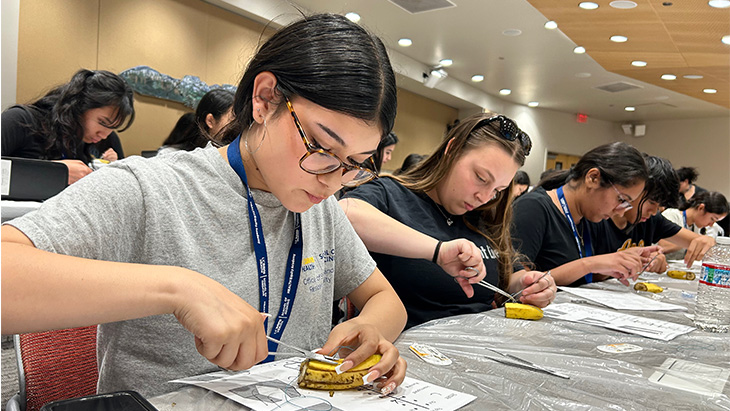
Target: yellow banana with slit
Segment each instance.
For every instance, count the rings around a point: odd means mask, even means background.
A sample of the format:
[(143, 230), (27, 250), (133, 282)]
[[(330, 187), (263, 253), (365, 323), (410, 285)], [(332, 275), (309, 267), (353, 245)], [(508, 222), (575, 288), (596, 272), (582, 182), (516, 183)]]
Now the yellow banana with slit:
[(505, 303), (505, 314), (506, 318), (524, 319), (531, 320), (538, 320), (543, 318), (543, 311), (538, 307), (526, 304), (518, 303)]
[[(361, 363), (347, 371), (341, 374), (337, 374), (335, 370), (336, 365), (330, 364), (314, 360), (306, 360), (301, 364), (297, 384), (302, 388), (333, 391), (331, 390), (344, 390), (354, 388), (363, 385), (363, 377), (368, 373), (370, 368), (379, 362), (381, 358), (381, 354), (374, 354)], [(338, 360), (340, 364), (344, 360)]]
[(638, 282), (634, 285), (634, 289), (639, 291), (643, 291), (655, 293), (659, 293), (663, 292), (663, 288), (655, 284), (647, 282)]
[(692, 272), (677, 270), (669, 270), (671, 271), (667, 271), (667, 275), (672, 278), (678, 279), (693, 280), (696, 278), (696, 275)]

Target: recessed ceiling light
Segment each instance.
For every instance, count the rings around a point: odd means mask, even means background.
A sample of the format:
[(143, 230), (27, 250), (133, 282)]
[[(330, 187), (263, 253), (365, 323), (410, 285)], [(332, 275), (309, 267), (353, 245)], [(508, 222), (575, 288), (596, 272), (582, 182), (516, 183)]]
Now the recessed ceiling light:
[(581, 46), (578, 46), (574, 48), (573, 52), (576, 54), (583, 54), (587, 51), (586, 50), (585, 48)]
[(544, 24), (544, 26), (545, 28), (551, 30), (556, 29), (558, 26), (557, 22), (553, 21), (549, 21)]
[(661, 77), (661, 79), (666, 80), (676, 80), (676, 75), (670, 74), (663, 74)]
[(707, 88), (702, 90), (704, 91), (702, 92), (709, 94), (713, 94), (717, 93), (717, 89)]
[(575, 77), (582, 78), (587, 78), (591, 77), (591, 73), (585, 72), (575, 73)]
[(471, 81), (474, 82), (480, 82), (484, 80), (484, 76), (482, 75), (474, 75), (471, 77)]
[(535, 101), (532, 101), (528, 103), (528, 106), (531, 107), (535, 107), (539, 106), (539, 102)]
[(361, 18), (360, 15), (354, 12), (349, 12), (345, 14), (345, 16), (346, 18), (355, 23), (357, 23), (359, 22)]
[(726, 8), (730, 7), (730, 0), (711, 0), (708, 2), (709, 6), (716, 8)]
[(518, 29), (507, 29), (503, 31), (502, 34), (506, 36), (518, 36), (522, 34), (522, 31)]
[(621, 9), (631, 9), (637, 7), (637, 3), (633, 1), (617, 0), (609, 3), (610, 6), (614, 8)]
[(439, 61), (439, 64), (445, 67), (448, 67), (452, 65), (453, 63), (454, 62), (450, 59), (443, 59)]
[(688, 79), (693, 79), (693, 80), (697, 79), (701, 79), (704, 77), (701, 75), (684, 75), (683, 78)]
[(722, 37), (722, 43), (730, 45), (730, 35), (726, 35)]
[(403, 38), (398, 40), (398, 44), (403, 47), (408, 47), (412, 45), (412, 40), (407, 38)]
[(645, 67), (647, 64), (648, 63), (644, 61), (634, 60), (636, 61), (632, 61), (631, 64), (632, 66), (641, 67)]
[(623, 109), (628, 112), (632, 112), (636, 110), (636, 108), (632, 106), (627, 106)]
[(596, 3), (592, 2), (581, 2), (579, 5), (580, 8), (587, 10), (593, 10), (598, 8), (600, 6)]
[(615, 35), (610, 37), (610, 40), (614, 42), (621, 43), (625, 42), (629, 39), (627, 37), (619, 35)]
[(509, 89), (502, 89), (498, 92), (502, 95), (509, 95), (511, 94), (511, 90)]

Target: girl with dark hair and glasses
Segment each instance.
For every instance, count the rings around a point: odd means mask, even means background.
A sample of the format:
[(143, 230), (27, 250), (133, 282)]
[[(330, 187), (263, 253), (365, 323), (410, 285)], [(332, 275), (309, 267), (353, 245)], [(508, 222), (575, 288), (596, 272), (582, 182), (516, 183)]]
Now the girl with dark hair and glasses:
[[(594, 251), (597, 255), (611, 253), (635, 247), (642, 247), (657, 243), (662, 240), (669, 244), (688, 249), (685, 262), (690, 266), (696, 260), (702, 259), (704, 255), (715, 243), (712, 238), (697, 234), (678, 225), (664, 217), (659, 211), (660, 207), (676, 207), (679, 200), (679, 181), (671, 163), (665, 159), (644, 154), (649, 173), (649, 178), (646, 183), (644, 193), (631, 203), (632, 207), (622, 215), (617, 214), (608, 219), (595, 223), (589, 222), (588, 226), (593, 240)], [(668, 267), (666, 256), (658, 250), (645, 271), (663, 273)]]
[[(709, 248), (715, 244), (714, 238), (719, 234), (716, 223), (727, 217), (730, 206), (725, 196), (719, 192), (703, 191), (694, 195), (689, 201), (685, 202), (678, 208), (668, 208), (663, 211), (662, 215), (676, 224), (693, 233), (703, 240), (703, 247), (673, 243), (660, 240), (659, 245), (663, 247), (666, 253), (673, 253), (685, 249), (684, 261), (689, 265), (692, 261), (701, 259)], [(682, 257), (678, 254), (677, 259)]]
[(511, 211), (511, 193), (513, 177), (532, 147), (529, 137), (507, 117), (478, 114), (465, 119), (453, 128), (430, 156), (399, 175), (380, 178), (349, 192), (339, 203), (408, 310), (408, 328), (434, 319), (460, 314), (481, 312), (494, 307), (495, 291), (471, 285), (485, 279), (493, 285), (512, 293), (527, 287), (521, 298), (523, 302), (543, 307), (549, 304), (555, 296), (555, 283), (549, 275), (536, 284), (532, 284), (542, 273), (514, 272), (514, 257), (509, 231)]
[(623, 215), (642, 194), (648, 175), (648, 171), (641, 153), (631, 146), (620, 142), (600, 146), (588, 151), (571, 169), (549, 174), (546, 179), (539, 182), (537, 188), (519, 198), (514, 205), (514, 247), (527, 258), (526, 264), (533, 264), (538, 270), (550, 270), (558, 285), (578, 285), (593, 281), (593, 273), (609, 275), (628, 285), (627, 279), (636, 277), (645, 263), (649, 261), (649, 254), (658, 250), (658, 247), (635, 248), (611, 254), (597, 255), (594, 250), (596, 239), (592, 239), (590, 231), (586, 229), (587, 222), (599, 222), (615, 215)]
[[(133, 123), (135, 115), (133, 104), (133, 91), (125, 80), (113, 73), (102, 70), (89, 70), (83, 69), (75, 73), (69, 82), (53, 89), (37, 101), (24, 105), (13, 106), (2, 113), (2, 155), (6, 156), (60, 161), (69, 168), (69, 184), (73, 183), (92, 172), (88, 164), (93, 160), (90, 151), (96, 143), (109, 138), (119, 140), (114, 130), (124, 131)], [(105, 150), (101, 155), (103, 159), (114, 162), (121, 153)]]
[[(261, 45), (241, 77), (234, 103), (235, 120), (225, 132), (232, 144), (150, 158), (132, 157), (109, 165), (62, 192), (39, 209), (2, 227), (2, 334), (98, 324), (99, 392), (135, 390), (149, 397), (180, 388), (167, 380), (214, 371), (220, 367), (240, 371), (265, 360), (286, 358), (287, 349), (267, 340), (267, 336), (294, 346), (331, 353), (347, 345), (342, 370), (346, 370), (377, 352), (383, 357), (370, 371), (369, 380), (376, 380), (386, 395), (404, 380), (406, 364), (392, 343), (405, 326), (406, 314), (402, 304), (345, 217), (332, 194), (343, 185), (355, 185), (374, 177), (363, 165), (393, 126), (396, 110), (396, 81), (382, 41), (343, 16), (324, 14), (307, 17), (281, 29)], [(331, 329), (332, 301), (347, 295), (361, 311), (360, 316)]]

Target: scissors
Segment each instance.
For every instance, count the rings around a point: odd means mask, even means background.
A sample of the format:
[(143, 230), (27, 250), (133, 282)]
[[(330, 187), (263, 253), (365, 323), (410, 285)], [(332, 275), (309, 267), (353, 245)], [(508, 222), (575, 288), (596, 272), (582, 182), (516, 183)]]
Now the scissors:
[[(495, 286), (483, 280), (476, 284), (489, 289), (498, 293), (506, 297), (513, 302), (517, 302), (517, 298), (521, 295), (525, 288), (513, 294), (509, 294)], [(550, 269), (540, 277), (530, 285), (530, 286), (536, 283), (546, 276), (550, 274)], [(466, 269), (471, 268), (470, 266)]]
[(267, 335), (268, 340), (298, 352), (297, 354), (289, 353), (273, 352), (275, 353), (269, 352), (269, 355), (298, 355), (303, 354), (305, 358), (314, 360), (334, 365), (336, 365), (340, 363), (336, 358), (328, 355), (317, 353), (297, 347), (281, 342), (281, 341)]
[(559, 372), (550, 368), (540, 366), (532, 362), (516, 356), (506, 353), (487, 347), (482, 347), (490, 351), (498, 354), (510, 360), (499, 359), (491, 357), (486, 357), (488, 358), (501, 363), (509, 365), (513, 365), (522, 367), (542, 372), (562, 378), (567, 379), (571, 378), (567, 375)]

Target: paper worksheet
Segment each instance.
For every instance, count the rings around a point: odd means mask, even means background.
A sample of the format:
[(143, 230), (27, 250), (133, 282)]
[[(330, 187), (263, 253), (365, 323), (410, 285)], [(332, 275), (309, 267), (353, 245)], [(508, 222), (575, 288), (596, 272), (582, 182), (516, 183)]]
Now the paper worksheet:
[(453, 411), (473, 401), (477, 397), (407, 377), (394, 393), (384, 396), (370, 385), (351, 390), (335, 391), (332, 397), (328, 391), (320, 391), (299, 388), (296, 382), (300, 364), (305, 359), (296, 357), (255, 366), (248, 370), (237, 373), (217, 372), (171, 381), (171, 382), (195, 385), (215, 392), (257, 411), (292, 411), (306, 409), (318, 410), (405, 411)]
[(682, 360), (681, 359), (667, 358), (658, 370), (649, 377), (649, 381), (658, 384), (667, 386), (678, 389), (706, 395), (713, 395), (722, 394), (726, 383), (730, 375), (730, 370), (716, 366)]
[(587, 300), (593, 301), (611, 308), (618, 310), (668, 311), (687, 311), (686, 307), (654, 300), (634, 293), (629, 291), (625, 292), (575, 287), (558, 286), (559, 289)]
[(670, 341), (678, 336), (695, 330), (696, 328), (660, 320), (636, 316), (597, 308), (579, 304), (567, 303), (553, 304), (543, 309), (544, 315), (550, 318), (599, 326), (606, 328), (665, 341)]

